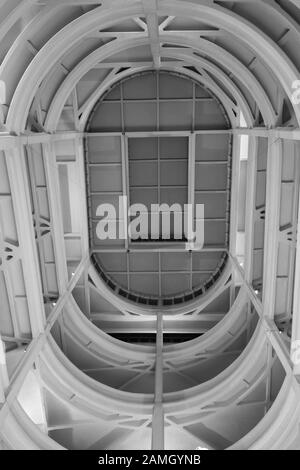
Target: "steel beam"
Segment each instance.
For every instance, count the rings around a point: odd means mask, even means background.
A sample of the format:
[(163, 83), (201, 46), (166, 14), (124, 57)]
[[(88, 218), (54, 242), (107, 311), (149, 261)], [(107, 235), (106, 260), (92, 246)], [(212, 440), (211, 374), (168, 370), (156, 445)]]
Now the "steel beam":
[(164, 420), (163, 397), (163, 315), (160, 311), (157, 314), (157, 323), (156, 346), (156, 353), (155, 376), (155, 389), (154, 402), (152, 422), (152, 450), (164, 450)]
[(6, 417), (11, 405), (13, 404), (17, 397), (20, 389), (27, 375), (45, 344), (53, 326), (58, 319), (66, 303), (70, 297), (74, 288), (82, 275), (89, 261), (89, 256), (87, 253), (81, 261), (76, 271), (72, 277), (65, 291), (58, 300), (47, 320), (43, 331), (31, 341), (26, 350), (26, 354), (22, 357), (10, 379), (10, 382), (6, 392), (6, 398), (5, 402), (0, 410), (0, 426), (1, 426)]
[[(159, 28), (157, 0), (142, 0), (143, 8), (145, 15), (150, 43), (150, 46), (153, 58), (153, 63), (155, 68), (159, 69), (161, 65), (160, 48), (160, 39)], [(144, 35), (144, 33), (141, 34)]]
[[(291, 352), (294, 357), (294, 371), (295, 375), (300, 376), (300, 360), (298, 360), (300, 357), (300, 299), (300, 190), (299, 193), (298, 211), (297, 232), (297, 238), (296, 249), (295, 266), (294, 270), (295, 274), (294, 282), (293, 305), (293, 311), (292, 336), (292, 348)], [(298, 155), (295, 157), (299, 158), (300, 154), (298, 150)]]
[(18, 146), (5, 152), (6, 158), (6, 162), (14, 208), (14, 212), (17, 228), (19, 245), (24, 276), (24, 280), (28, 306), (32, 335), (34, 337), (38, 336), (43, 330), (45, 322), (45, 316), (39, 265), (33, 225), (29, 188), (25, 157), (25, 148), (21, 145)]
[(245, 215), (247, 214), (245, 218), (245, 252), (244, 267), (246, 280), (250, 283), (252, 282), (253, 268), (253, 258), (254, 236), (254, 231), (255, 213), (256, 205), (257, 161), (258, 142), (256, 137), (251, 136), (249, 140), (249, 147), (247, 167), (247, 176), (246, 199)]
[(56, 160), (56, 155), (53, 142), (51, 142), (42, 144), (43, 154), (43, 158), (47, 184), (47, 191), (49, 204), (51, 233), (52, 237), (55, 259), (58, 290), (61, 295), (66, 288), (68, 281), (67, 263), (64, 237), (63, 218), (60, 193), (58, 167)]
[(263, 311), (265, 316), (269, 318), (274, 318), (275, 311), (276, 289), (276, 283), (278, 256), (278, 241), (280, 225), (281, 188), (282, 154), (282, 143), (280, 139), (269, 138), (268, 147), (266, 186), (266, 215), (265, 224), (264, 247), (263, 282)]
[[(292, 377), (293, 373), (293, 366), (292, 361), (290, 357), (289, 351), (282, 337), (281, 333), (278, 328), (273, 319), (265, 315), (264, 316), (263, 305), (261, 301), (255, 293), (254, 289), (245, 278), (245, 274), (243, 270), (239, 264), (236, 258), (230, 255), (231, 260), (234, 268), (238, 274), (241, 280), (244, 287), (246, 288), (249, 298), (258, 314), (259, 315), (261, 324), (265, 331), (266, 336), (268, 340), (274, 349), (282, 365), (285, 370), (286, 374)], [(293, 381), (293, 386), (297, 388), (299, 394), (299, 384), (295, 378)]]

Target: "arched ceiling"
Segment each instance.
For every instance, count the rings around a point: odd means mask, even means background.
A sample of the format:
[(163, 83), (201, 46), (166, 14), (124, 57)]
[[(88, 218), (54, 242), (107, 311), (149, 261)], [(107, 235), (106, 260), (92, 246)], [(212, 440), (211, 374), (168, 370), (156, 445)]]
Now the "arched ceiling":
[[(39, 145), (41, 139), (52, 133), (56, 141), (54, 146), (60, 169), (61, 185), (66, 177), (75, 183), (75, 171), (69, 163), (80, 151), (81, 139), (91, 112), (101, 96), (119, 81), (139, 72), (156, 69), (181, 74), (196, 81), (218, 99), (226, 111), (231, 124), (233, 139), (233, 152), (239, 152), (239, 135), (249, 133), (256, 137), (258, 152), (265, 153), (269, 128), (283, 133), (297, 125), (300, 110), (291, 100), (299, 59), (295, 46), (299, 38), (299, 13), (293, 2), (283, 0), (253, 3), (249, 1), (211, 1), (139, 0), (94, 2), (90, 1), (16, 1), (1, 1), (0, 8), (2, 21), (0, 28), (2, 64), (0, 68), (2, 129), (12, 135), (37, 134), (28, 138), (27, 142), (35, 142), (34, 153), (43, 159)], [(262, 284), (264, 251), (262, 238), (266, 180), (264, 161), (259, 168), (257, 188), (257, 214), (263, 211), (254, 231), (254, 267), (255, 287)], [(77, 238), (80, 226), (83, 234), (85, 229), (76, 216), (76, 209), (65, 204), (70, 214), (64, 218), (72, 221), (74, 234), (65, 235), (70, 266), (87, 248), (87, 237)], [(62, 272), (58, 283), (53, 269), (51, 248), (43, 246), (44, 254), (39, 258), (51, 260), (43, 277), (51, 276), (46, 298), (55, 297), (58, 284), (67, 276)], [(245, 219), (230, 243), (234, 246), (237, 236), (243, 238)], [(48, 217), (47, 211), (39, 210), (44, 222)], [(50, 148), (41, 150), (49, 156), (54, 149)], [(293, 197), (289, 192), (287, 204), (290, 208)], [(41, 190), (37, 180), (32, 191)], [(231, 213), (237, 208), (232, 198)], [(282, 270), (278, 268), (278, 280), (282, 278)], [(245, 171), (241, 168), (241, 175), (245, 179)], [(68, 196), (73, 192), (70, 184)], [(67, 229), (60, 224), (60, 231)], [(36, 198), (35, 205), (41, 203)]]
[[(8, 50), (1, 67), (0, 72), (6, 87), (6, 101), (3, 107), (7, 129), (17, 133), (29, 130), (44, 132), (83, 132), (90, 114), (100, 97), (117, 82), (137, 72), (160, 68), (188, 76), (202, 85), (222, 103), (233, 129), (240, 127), (241, 112), (248, 128), (257, 126), (269, 128), (296, 123), (298, 108), (293, 111), (290, 99), (291, 80), (296, 77), (297, 60), (292, 45), (293, 38), (300, 33), (291, 14), (279, 2), (256, 2), (255, 14), (251, 2), (234, 2), (142, 1), (86, 2), (50, 2), (38, 2), (28, 11), (25, 2), (20, 2), (10, 9), (10, 18), (27, 20), (27, 27), (23, 24), (19, 35)], [(16, 56), (19, 60), (19, 73), (16, 72)], [(28, 14), (24, 19), (23, 14), (26, 9)]]
[[(162, 396), (167, 446), (177, 445), (183, 435), (188, 446), (195, 447), (197, 439), (212, 448), (280, 448), (299, 447), (299, 364), (294, 363), (291, 340), (299, 340), (299, 296), (300, 248), (297, 244), (300, 168), (299, 164), (300, 108), (293, 96), (299, 79), (300, 8), (297, 0), (0, 0), (0, 286), (1, 300), (0, 401), (1, 447), (57, 448), (46, 432), (64, 447), (102, 448), (109, 432), (117, 438), (110, 441), (112, 446), (135, 446), (128, 436), (145, 428), (141, 441), (150, 446), (150, 428), (154, 429), (153, 446), (160, 449), (163, 433), (153, 414)], [(180, 285), (173, 291), (157, 292), (172, 297), (163, 307), (147, 300), (139, 303), (129, 296), (131, 286), (122, 298), (107, 282), (107, 275), (97, 271), (95, 259), (90, 260), (84, 165), (84, 143), (93, 138), (88, 127), (89, 120), (122, 81), (153, 72), (184, 78), (206, 92), (225, 110), (229, 124), (226, 133), (232, 142), (231, 197), (225, 219), (229, 223), (226, 250), (226, 270), (199, 295), (176, 295), (187, 290)], [(42, 416), (37, 429), (25, 414), (33, 364), (37, 390), (43, 393), (50, 420)], [(99, 328), (113, 334), (156, 333), (157, 347), (130, 346), (99, 332)], [(163, 345), (163, 335), (180, 331), (204, 335), (185, 344)], [(141, 393), (133, 395), (132, 376), (136, 373)], [(145, 393), (144, 372), (155, 393)], [(162, 387), (164, 366), (169, 380), (165, 391)], [(78, 424), (84, 426), (86, 441), (81, 440)], [(65, 422), (58, 417), (57, 409), (65, 411)], [(137, 350), (142, 360), (136, 363), (133, 357)], [(190, 180), (196, 169), (188, 164)], [(132, 138), (121, 128), (121, 138)], [(153, 376), (154, 358), (159, 373)], [(96, 361), (95, 371), (89, 368), (90, 361)], [(179, 130), (175, 128), (173, 138), (179, 138)], [(199, 383), (201, 373), (208, 381)], [(54, 344), (52, 333), (63, 353)], [(190, 197), (193, 188), (187, 184)], [(79, 392), (74, 401), (74, 389)]]
[[(289, 9), (285, 10), (286, 2), (256, 2), (255, 13), (250, 2), (234, 2), (140, 1), (89, 3), (83, 8), (84, 2), (56, 2), (51, 0), (32, 6), (24, 20), (29, 22), (7, 54), (1, 68), (3, 79), (10, 76), (16, 53), (21, 59), (19, 76), (14, 69), (14, 80), (7, 80), (7, 106), (12, 99), (7, 125), (15, 127), (16, 132), (25, 126), (26, 113), (21, 112), (21, 102), (27, 111), (38, 88), (43, 91), (43, 100), (47, 89), (51, 99), (65, 82), (69, 95), (72, 75), (72, 86), (77, 85), (81, 76), (102, 63), (98, 76), (94, 72), (94, 81), (99, 87), (101, 80), (101, 71), (109, 62), (112, 67), (105, 70), (110, 73), (109, 81), (113, 81), (113, 75), (122, 68), (143, 66), (158, 67), (167, 62), (179, 69), (184, 66), (183, 59), (174, 58), (174, 53), (186, 54), (186, 67), (195, 67), (188, 60), (199, 58), (199, 73), (213, 84), (220, 85), (228, 99), (232, 96), (227, 87), (207, 66), (226, 71), (235, 88), (248, 98), (253, 119), (257, 124), (261, 121), (258, 111), (267, 118), (267, 104), (271, 104), (280, 125), (282, 102), (289, 97), (292, 80), (297, 78), (296, 70), (297, 60), (292, 45), (293, 39), (300, 34)], [(11, 21), (16, 20), (27, 10), (27, 2), (11, 2), (4, 7), (9, 10)], [(65, 100), (62, 87), (59, 98), (61, 108)], [(42, 114), (47, 112), (49, 102), (43, 103)], [(13, 40), (17, 32), (17, 28), (9, 33)], [(18, 107), (18, 118), (14, 111), (14, 101)], [(94, 98), (98, 98), (93, 85), (92, 90)], [(54, 16), (59, 17), (59, 22), (54, 21)], [(118, 54), (118, 46), (124, 51)], [(167, 56), (170, 51), (173, 61)], [(13, 100), (14, 89), (18, 90)], [(142, 41), (145, 46), (137, 46)], [(276, 124), (269, 121), (268, 126)], [(2, 33), (6, 33), (7, 24)], [(29, 82), (30, 86), (23, 92)], [(203, 66), (204, 59), (208, 62)]]

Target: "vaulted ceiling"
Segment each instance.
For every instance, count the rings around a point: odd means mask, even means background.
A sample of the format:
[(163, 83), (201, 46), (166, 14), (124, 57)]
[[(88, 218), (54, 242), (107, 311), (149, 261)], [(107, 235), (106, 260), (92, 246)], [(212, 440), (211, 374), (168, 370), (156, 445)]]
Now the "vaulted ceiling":
[[(298, 94), (300, 59), (300, 12), (298, 0), (60, 0), (0, 0), (0, 347), (0, 442), (2, 448), (69, 448), (73, 449), (180, 448), (299, 448), (299, 363), (295, 354), (300, 337), (299, 294), (300, 252), (297, 237), (300, 171), (299, 161), (300, 117)], [(95, 235), (97, 205), (125, 195), (130, 203), (174, 202), (205, 203), (205, 248), (197, 253), (187, 250), (184, 242), (118, 240), (116, 244), (99, 241)], [(188, 341), (177, 343), (179, 333)]]

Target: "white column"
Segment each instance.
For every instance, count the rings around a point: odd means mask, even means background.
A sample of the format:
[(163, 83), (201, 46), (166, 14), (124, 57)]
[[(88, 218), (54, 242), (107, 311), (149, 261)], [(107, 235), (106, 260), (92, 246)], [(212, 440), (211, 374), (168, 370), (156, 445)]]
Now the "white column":
[[(81, 225), (80, 229), (81, 243), (81, 248), (82, 256), (85, 256), (89, 251), (89, 243), (88, 220), (87, 197), (86, 181), (85, 172), (85, 158), (83, 140), (83, 136), (76, 136), (75, 141), (75, 145), (76, 165), (78, 176), (78, 186), (77, 190), (79, 194), (79, 199), (80, 205), (79, 209), (81, 216)], [(88, 269), (87, 266), (83, 274), (84, 280), (85, 312), (89, 318), (90, 316), (90, 295), (88, 273)]]
[(3, 342), (0, 336), (0, 404), (5, 402), (5, 395), (7, 388), (9, 384), (9, 380), (8, 375), (6, 363), (5, 351), (5, 347)]
[(157, 324), (156, 347), (156, 354), (155, 377), (155, 391), (153, 412), (152, 423), (152, 450), (164, 450), (164, 421), (163, 398), (163, 315), (161, 312), (157, 312)]
[(45, 315), (39, 265), (35, 240), (29, 190), (29, 183), (26, 170), (25, 155), (25, 148), (21, 145), (19, 145), (6, 151), (6, 161), (10, 184), (17, 230), (22, 263), (24, 275), (24, 280), (31, 326), (33, 338), (37, 336), (44, 330)]
[(232, 256), (236, 257), (236, 244), (238, 224), (238, 200), (239, 188), (240, 166), (240, 136), (234, 135), (233, 138), (232, 164), (231, 189), (230, 214), (230, 230), (229, 249)]
[(87, 205), (87, 193), (86, 189), (85, 166), (85, 159), (83, 143), (83, 136), (76, 136), (75, 141), (75, 150), (78, 179), (79, 185), (78, 183), (77, 192), (79, 193), (81, 221), (81, 238), (82, 252), (84, 255), (88, 252), (89, 248), (88, 220)]
[[(236, 258), (237, 231), (238, 229), (238, 215), (239, 205), (238, 201), (239, 191), (240, 167), (240, 136), (234, 134), (233, 139), (232, 164), (231, 179), (231, 189), (230, 212), (230, 219), (229, 242), (229, 251), (232, 256)], [(232, 305), (234, 301), (235, 287), (236, 283), (234, 270), (232, 274), (233, 281), (230, 287), (230, 305)]]
[(256, 186), (257, 164), (257, 155), (258, 143), (256, 137), (250, 137), (249, 142), (249, 151), (248, 158), (247, 177), (246, 200), (245, 215), (246, 213), (245, 224), (245, 258), (244, 265), (245, 279), (250, 283), (252, 282), (253, 272), (253, 253), (254, 231), (256, 200)]
[(63, 220), (61, 206), (61, 200), (58, 167), (56, 160), (56, 154), (54, 144), (49, 142), (42, 145), (43, 151), (43, 157), (45, 169), (47, 185), (47, 190), (50, 213), (51, 232), (52, 236), (54, 250), (57, 279), (59, 293), (61, 294), (65, 291), (68, 281), (68, 277), (66, 255), (64, 237)]
[[(297, 229), (297, 238), (296, 249), (295, 266), (294, 289), (293, 301), (292, 324), (291, 356), (293, 364), (294, 370), (295, 375), (300, 376), (300, 189), (299, 192), (298, 214)], [(297, 158), (300, 158), (300, 149), (299, 147)]]
[(278, 244), (280, 217), (281, 187), (282, 153), (282, 141), (279, 139), (270, 138), (268, 146), (267, 171), (266, 184), (266, 211), (265, 226), (264, 249), (263, 284), (263, 311), (264, 315), (270, 318), (274, 317), (276, 290), (277, 260), (278, 260)]

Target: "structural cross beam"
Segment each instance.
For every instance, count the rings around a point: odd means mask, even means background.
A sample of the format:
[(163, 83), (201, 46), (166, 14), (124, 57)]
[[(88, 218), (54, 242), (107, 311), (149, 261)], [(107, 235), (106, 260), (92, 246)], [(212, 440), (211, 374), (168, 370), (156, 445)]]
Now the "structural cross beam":
[(245, 274), (237, 259), (229, 253), (233, 268), (239, 276), (251, 302), (260, 318), (261, 324), (265, 331), (267, 339), (274, 349), (287, 375), (291, 376), (292, 384), (298, 395), (300, 390), (293, 364), (287, 347), (277, 326), (272, 318), (265, 314), (262, 302), (256, 294), (252, 286), (245, 278)]
[[(64, 132), (42, 133), (42, 132), (16, 136), (6, 133), (0, 133), (0, 150), (6, 150), (21, 145), (31, 145), (41, 143), (57, 142), (67, 140), (74, 140), (79, 137), (85, 137), (88, 135), (100, 136), (119, 135), (121, 134), (117, 132), (95, 133), (88, 133), (73, 131), (68, 131)], [(195, 130), (194, 135), (209, 134), (221, 134), (248, 135), (254, 137), (262, 137), (286, 140), (300, 141), (300, 129), (279, 128), (269, 129), (263, 127), (261, 128), (238, 128), (231, 130), (223, 130), (217, 129), (213, 130), (209, 129), (205, 130)], [(149, 132), (135, 132), (124, 133), (129, 137), (133, 137), (144, 134), (145, 137), (156, 134), (165, 135), (190, 135), (189, 131), (163, 131), (159, 133)], [(82, 113), (82, 109), (78, 111)]]
[(18, 364), (10, 380), (10, 383), (6, 391), (6, 398), (4, 403), (0, 410), (0, 428), (9, 411), (11, 406), (15, 401), (26, 377), (39, 355), (51, 333), (52, 328), (58, 319), (71, 295), (73, 290), (87, 267), (89, 260), (89, 254), (86, 254), (81, 261), (66, 288), (64, 293), (62, 294), (53, 308), (46, 322), (44, 331), (34, 338), (28, 346), (26, 352)]
[(0, 132), (0, 150), (4, 150), (11, 149), (17, 147), (21, 145), (29, 145), (46, 143), (62, 141), (69, 140), (73, 140), (77, 137), (82, 137), (85, 135), (83, 133), (71, 131), (67, 132), (45, 133), (31, 133), (29, 134), (16, 136), (4, 133), (2, 135)]
[(282, 143), (280, 139), (276, 139), (270, 138), (268, 144), (267, 169), (266, 194), (266, 215), (264, 249), (263, 284), (263, 305), (264, 315), (270, 318), (274, 318), (275, 311), (276, 289), (276, 283), (278, 256), (278, 243), (280, 224), (280, 211), (281, 189), (282, 159)]
[(159, 23), (157, 11), (158, 11), (157, 4), (157, 0), (142, 0), (143, 8), (147, 25), (148, 33), (153, 60), (154, 68), (159, 69), (161, 65), (160, 49), (159, 30)]

